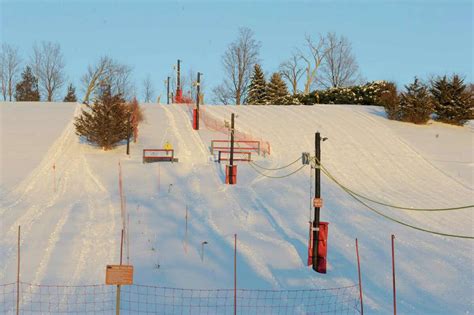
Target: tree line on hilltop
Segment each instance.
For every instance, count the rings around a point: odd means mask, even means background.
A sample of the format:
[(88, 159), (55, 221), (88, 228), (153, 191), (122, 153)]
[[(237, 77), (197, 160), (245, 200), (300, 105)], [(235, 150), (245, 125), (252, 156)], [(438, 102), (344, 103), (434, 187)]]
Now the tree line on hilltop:
[[(306, 36), (303, 45), (294, 49), (289, 58), (281, 63), (275, 72), (266, 75), (259, 58), (261, 43), (255, 39), (253, 31), (248, 28), (240, 28), (236, 39), (228, 45), (222, 57), (224, 76), (222, 82), (212, 89), (213, 101), (220, 104), (275, 105), (354, 104), (384, 106), (389, 119), (418, 123), (426, 123), (431, 117), (444, 122), (460, 125), (473, 118), (473, 85), (465, 83), (461, 75), (433, 77), (423, 82), (417, 78), (402, 91), (398, 90), (395, 83), (383, 81), (364, 82), (350, 42), (346, 37), (333, 33), (329, 33), (316, 37)], [(61, 99), (65, 102), (77, 102), (76, 89), (72, 83), (67, 84), (67, 90), (63, 97), (61, 93), (66, 86), (65, 61), (59, 44), (48, 42), (34, 43), (31, 55), (21, 72), (22, 59), (17, 48), (3, 42), (0, 52), (0, 71), (1, 93), (4, 101), (53, 101)], [(118, 95), (125, 101), (129, 102), (137, 98), (137, 89), (132, 78), (132, 67), (117, 61), (107, 56), (103, 56), (94, 63), (89, 64), (85, 73), (80, 79), (82, 96), (81, 103), (88, 104), (94, 99), (103, 95), (103, 86), (109, 86), (111, 95)], [(156, 97), (155, 86), (148, 74), (142, 82), (142, 98), (144, 102), (160, 101), (160, 95)], [(190, 99), (195, 99), (197, 94), (196, 83), (193, 79), (196, 73), (191, 69), (187, 75), (181, 73), (181, 86), (188, 91)], [(170, 88), (173, 92), (176, 88), (176, 77), (171, 73)], [(201, 82), (201, 101), (203, 98), (204, 82)]]

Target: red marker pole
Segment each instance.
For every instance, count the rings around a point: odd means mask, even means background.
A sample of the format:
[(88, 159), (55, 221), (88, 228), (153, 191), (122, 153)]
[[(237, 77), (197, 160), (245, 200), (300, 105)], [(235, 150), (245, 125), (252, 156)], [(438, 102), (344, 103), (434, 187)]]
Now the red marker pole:
[(363, 308), (363, 298), (361, 276), (360, 262), (358, 244), (358, 239), (356, 238), (355, 242), (356, 246), (356, 250), (358, 269), (359, 287), (360, 298), (361, 304), (361, 315), (365, 314), (364, 313)]
[(237, 313), (237, 272), (236, 268), (237, 268), (236, 262), (237, 252), (237, 234), (234, 234), (234, 315), (238, 314)]
[(396, 315), (396, 285), (395, 266), (395, 260), (394, 241), (395, 237), (392, 233), (391, 237), (392, 251), (392, 266), (393, 284), (393, 303), (394, 315)]

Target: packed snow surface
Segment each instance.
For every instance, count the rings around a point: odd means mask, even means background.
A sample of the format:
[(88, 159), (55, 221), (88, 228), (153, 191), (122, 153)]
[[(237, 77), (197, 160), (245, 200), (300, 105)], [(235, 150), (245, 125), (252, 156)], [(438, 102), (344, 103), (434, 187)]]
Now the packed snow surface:
[[(124, 259), (135, 266), (135, 283), (188, 288), (231, 288), (233, 284), (233, 251), (234, 233), (238, 238), (238, 284), (240, 288), (281, 289), (312, 288), (332, 288), (358, 283), (354, 239), (359, 239), (365, 308), (372, 313), (392, 313), (391, 234), (395, 234), (398, 309), (400, 313), (461, 314), (474, 312), (474, 241), (435, 235), (415, 230), (387, 220), (358, 203), (326, 177), (322, 177), (322, 194), (324, 201), (320, 219), (329, 222), (328, 257), (328, 274), (317, 274), (306, 266), (308, 229), (311, 210), (311, 170), (309, 165), (293, 175), (279, 179), (268, 178), (258, 173), (246, 162), (238, 162), (238, 185), (224, 185), (225, 165), (216, 163), (209, 150), (211, 139), (229, 139), (226, 133), (206, 128), (203, 121), (199, 132), (193, 131), (188, 106), (143, 104), (146, 120), (141, 126), (137, 143), (131, 143), (131, 157), (126, 157), (124, 144), (105, 152), (80, 140), (74, 131), (73, 118), (80, 113), (80, 105), (63, 103), (0, 103), (1, 124), (0, 283), (14, 282), (16, 278), (16, 251), (17, 229), (21, 224), (22, 280), (30, 283), (71, 285), (104, 283), (104, 265), (118, 263), (122, 222), (128, 223), (128, 239)], [(205, 106), (206, 113), (220, 121), (229, 120), (232, 112), (236, 114), (236, 129), (270, 142), (272, 154), (265, 156), (252, 155), (255, 163), (266, 168), (276, 168), (298, 159), (302, 152), (314, 152), (314, 135), (316, 130), (329, 139), (322, 143), (322, 163), (342, 184), (359, 193), (387, 203), (416, 208), (440, 208), (474, 204), (473, 191), (473, 129), (436, 123), (420, 126), (386, 120), (380, 108), (365, 106)], [(398, 210), (370, 204), (383, 213), (401, 221), (426, 229), (449, 234), (473, 236), (473, 209), (443, 212), (423, 212)], [(142, 149), (147, 148), (162, 148), (166, 140), (174, 146), (177, 163), (142, 163)], [(119, 189), (119, 161), (122, 169), (126, 210), (125, 221), (121, 215)], [(280, 171), (262, 171), (266, 175), (279, 176), (291, 173), (301, 166), (300, 162)], [(188, 212), (188, 233), (184, 232), (186, 208)]]

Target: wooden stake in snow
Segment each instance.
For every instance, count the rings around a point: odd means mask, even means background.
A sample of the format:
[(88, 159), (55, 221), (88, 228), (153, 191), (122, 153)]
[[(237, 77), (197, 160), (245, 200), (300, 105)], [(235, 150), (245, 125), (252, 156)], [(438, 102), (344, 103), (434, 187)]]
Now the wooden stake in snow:
[(355, 242), (356, 246), (356, 250), (358, 269), (359, 287), (360, 298), (361, 302), (361, 315), (365, 314), (364, 313), (363, 308), (363, 297), (362, 288), (361, 275), (360, 262), (358, 244), (358, 239), (356, 238)]
[(394, 315), (396, 315), (396, 280), (395, 273), (395, 261), (394, 242), (395, 237), (392, 233), (391, 237), (392, 253), (392, 267), (393, 285), (393, 307)]
[(56, 169), (55, 164), (54, 162), (52, 169), (53, 167), (53, 190), (55, 194), (56, 192)]
[(185, 231), (184, 248), (185, 252), (187, 255), (187, 251), (188, 235), (188, 205), (186, 205), (185, 220)]
[(16, 304), (16, 314), (19, 315), (20, 293), (20, 230), (20, 226), (18, 226), (18, 234), (17, 253), (17, 285)]
[(237, 260), (236, 262), (237, 254), (237, 234), (234, 234), (234, 315), (238, 314), (237, 313), (237, 268)]

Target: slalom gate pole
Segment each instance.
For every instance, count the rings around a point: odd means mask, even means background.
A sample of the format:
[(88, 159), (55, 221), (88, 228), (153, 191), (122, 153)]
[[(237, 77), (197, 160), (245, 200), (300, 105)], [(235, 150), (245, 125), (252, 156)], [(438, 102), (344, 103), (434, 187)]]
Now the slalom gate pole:
[(393, 307), (394, 315), (396, 315), (397, 311), (396, 310), (396, 284), (395, 265), (395, 260), (394, 241), (395, 237), (392, 233), (391, 237), (392, 253), (392, 267), (393, 285)]
[(237, 255), (237, 234), (234, 234), (234, 315), (238, 314), (237, 313), (237, 263), (236, 259)]
[(361, 277), (360, 261), (359, 254), (358, 244), (358, 240), (357, 237), (355, 241), (356, 247), (357, 260), (358, 268), (359, 288), (360, 299), (361, 303), (361, 315), (365, 314), (364, 313), (363, 308), (363, 295)]
[(16, 314), (19, 315), (20, 313), (19, 305), (20, 305), (20, 260), (20, 237), (21, 229), (19, 225), (18, 227), (18, 234), (17, 253), (17, 283), (16, 302)]

